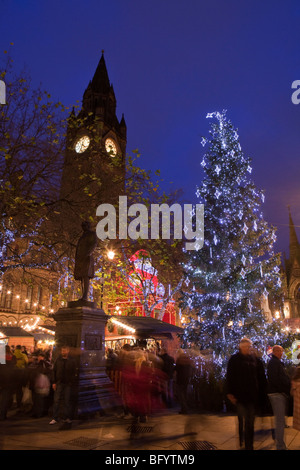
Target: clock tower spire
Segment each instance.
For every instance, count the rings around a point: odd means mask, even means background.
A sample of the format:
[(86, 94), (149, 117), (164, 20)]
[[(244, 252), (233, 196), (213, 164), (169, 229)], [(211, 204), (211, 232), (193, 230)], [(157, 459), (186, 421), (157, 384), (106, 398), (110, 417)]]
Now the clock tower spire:
[(81, 109), (77, 115), (72, 111), (69, 116), (67, 132), (67, 141), (61, 187), (61, 198), (69, 203), (78, 221), (78, 217), (83, 220), (96, 217), (96, 208), (103, 203), (117, 204), (119, 195), (124, 194), (125, 174), (125, 161), (127, 137), (127, 129), (124, 116), (119, 120), (116, 113), (117, 104), (114, 90), (109, 78), (103, 52), (94, 74), (83, 94), (82, 105)]
[(118, 134), (121, 140), (126, 140), (126, 124), (123, 116), (120, 123), (116, 115), (116, 110), (117, 104), (113, 86), (110, 82), (104, 57), (104, 51), (102, 51), (102, 55), (92, 79), (89, 83), (84, 93), (82, 103), (82, 109), (79, 115), (81, 117), (89, 115), (100, 120)]
[(102, 112), (102, 108), (105, 110), (107, 103), (111, 107), (111, 111), (115, 114), (116, 108), (116, 101), (112, 85), (110, 83), (106, 66), (103, 53), (99, 62), (93, 77), (85, 91), (83, 97), (82, 107), (82, 111), (87, 113), (92, 112), (97, 114)]

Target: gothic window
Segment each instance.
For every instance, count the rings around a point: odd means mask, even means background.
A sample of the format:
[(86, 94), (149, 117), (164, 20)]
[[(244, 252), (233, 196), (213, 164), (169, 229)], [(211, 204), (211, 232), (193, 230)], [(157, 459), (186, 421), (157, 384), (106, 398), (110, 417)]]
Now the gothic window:
[(298, 316), (300, 317), (300, 283), (296, 288), (295, 291), (296, 310), (295, 308), (296, 311)]
[(0, 307), (3, 308), (4, 308), (5, 304), (5, 295), (6, 293), (4, 289), (2, 287), (0, 298)]
[(3, 288), (1, 292), (0, 305), (1, 308), (11, 309), (12, 304), (13, 292), (13, 286), (8, 286), (4, 288)]
[(38, 305), (42, 303), (43, 293), (42, 287), (40, 286), (38, 286), (37, 297), (37, 303)]
[(27, 288), (27, 292), (25, 302), (25, 308), (26, 310), (31, 309), (32, 303), (32, 290), (33, 290), (32, 286), (28, 286)]

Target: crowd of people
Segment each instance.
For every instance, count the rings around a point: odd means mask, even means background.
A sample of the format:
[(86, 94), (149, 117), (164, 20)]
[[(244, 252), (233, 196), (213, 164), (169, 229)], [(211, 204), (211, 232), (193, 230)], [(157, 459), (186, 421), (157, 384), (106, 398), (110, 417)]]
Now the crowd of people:
[[(74, 415), (74, 393), (77, 374), (77, 363), (70, 353), (70, 349), (66, 346), (62, 347), (57, 358), (53, 360), (52, 348), (45, 350), (38, 350), (28, 353), (24, 347), (18, 346), (14, 348), (6, 347), (6, 363), (0, 366), (0, 420), (6, 419), (9, 410), (15, 409), (19, 412), (28, 413), (37, 418), (47, 415), (51, 415), (50, 425), (58, 423), (61, 417), (66, 423), (71, 423)], [(192, 373), (192, 364), (188, 355), (182, 349), (175, 360), (165, 349), (149, 349), (139, 346), (132, 347), (127, 344), (118, 351), (106, 350), (106, 372), (111, 379), (121, 399), (122, 411), (121, 415), (135, 418), (142, 422), (146, 421), (149, 416), (159, 410), (172, 407), (176, 399), (180, 405), (180, 413), (187, 413), (187, 389)], [(176, 388), (174, 393), (174, 380)]]
[(116, 389), (122, 399), (123, 407), (122, 417), (134, 417), (141, 422), (145, 422), (150, 415), (165, 408), (170, 408), (174, 406), (176, 400), (180, 406), (180, 413), (185, 413), (188, 411), (187, 402), (187, 389), (192, 373), (192, 362), (188, 354), (181, 350), (178, 352), (176, 359), (168, 353), (166, 349), (147, 349), (142, 347), (132, 346), (125, 344), (122, 348), (116, 351), (109, 349), (107, 353), (106, 371), (109, 376), (114, 383)]
[[(188, 388), (193, 381), (195, 373), (195, 363), (190, 351), (180, 349), (173, 358), (164, 348), (149, 349), (142, 345), (134, 346), (126, 344), (118, 350), (106, 349), (106, 371), (121, 399), (122, 409), (119, 418), (133, 417), (136, 422), (146, 422), (148, 417), (161, 410), (179, 405), (179, 413), (185, 414), (189, 412), (188, 399)], [(254, 349), (250, 340), (244, 337), (240, 342), (238, 352), (229, 357), (226, 379), (226, 395), (228, 400), (235, 408), (237, 415), (240, 446), (252, 451), (254, 442), (254, 422), (259, 409), (264, 410), (267, 401), (274, 417), (274, 437), (278, 451), (286, 449), (284, 435), (289, 397), (293, 400), (293, 427), (300, 431), (300, 365), (292, 376), (288, 373), (282, 360), (283, 348), (275, 344), (266, 367)], [(62, 346), (59, 356), (53, 361), (52, 349), (35, 351), (29, 355), (24, 347), (11, 348), (6, 345), (6, 363), (0, 366), (0, 420), (6, 419), (8, 411), (13, 408), (30, 413), (36, 418), (51, 414), (50, 424), (57, 424), (60, 418), (70, 424), (74, 415), (74, 397), (73, 393), (77, 375), (77, 363), (70, 353), (70, 347)]]
[[(282, 358), (284, 351), (280, 345), (274, 345), (266, 366), (248, 338), (243, 338), (240, 342), (238, 352), (229, 358), (224, 391), (229, 402), (233, 405), (237, 415), (239, 440), (240, 447), (249, 450), (253, 450), (254, 442), (254, 424), (256, 415), (273, 415), (273, 436), (278, 450), (287, 450), (284, 435), (286, 424), (286, 417), (292, 412), (293, 416), (293, 427), (300, 431), (300, 365), (292, 374), (285, 367)], [(124, 406), (123, 417), (132, 415), (143, 422), (152, 414), (165, 407), (172, 407), (176, 401), (180, 407), (180, 413), (185, 414), (189, 412), (189, 399), (188, 388), (192, 384), (196, 369), (193, 353), (189, 350), (178, 350), (175, 359), (164, 350), (149, 351), (126, 344), (120, 351), (107, 350), (107, 371), (122, 398)], [(288, 408), (293, 403), (292, 410)]]
[(51, 397), (50, 379), (52, 374), (53, 365), (52, 356), (52, 346), (46, 350), (36, 349), (29, 352), (24, 346), (18, 345), (16, 347), (12, 346), (6, 345), (5, 358), (5, 364), (0, 365), (0, 420), (6, 419), (9, 410), (15, 408), (20, 411), (31, 411), (33, 416), (38, 417), (43, 416), (46, 411), (48, 403)]
[(291, 377), (284, 365), (282, 358), (284, 351), (280, 345), (273, 346), (271, 355), (265, 369), (262, 361), (253, 348), (252, 341), (244, 337), (240, 342), (238, 352), (230, 357), (228, 364), (226, 381), (227, 397), (236, 409), (238, 420), (239, 441), (240, 447), (249, 450), (253, 450), (254, 442), (254, 426), (256, 414), (265, 409), (266, 401), (270, 403), (274, 419), (274, 437), (277, 450), (287, 450), (284, 435), (286, 424), (286, 417), (289, 412), (288, 408), (289, 398), (293, 397), (293, 427), (300, 431), (300, 370), (299, 366)]
[(52, 347), (45, 350), (39, 349), (29, 353), (24, 346), (19, 345), (11, 348), (7, 345), (6, 348), (6, 357), (5, 364), (1, 364), (0, 369), (0, 420), (5, 420), (9, 410), (14, 409), (22, 413), (31, 413), (32, 417), (38, 418), (49, 415), (52, 412), (53, 417), (49, 424), (54, 424), (58, 422), (58, 416), (61, 409), (61, 403), (63, 403), (63, 414), (62, 418), (67, 422), (71, 422), (73, 414), (72, 404), (74, 402), (72, 394), (76, 380), (77, 370), (76, 360), (70, 354), (70, 348), (66, 346), (62, 347), (59, 355), (54, 361)]

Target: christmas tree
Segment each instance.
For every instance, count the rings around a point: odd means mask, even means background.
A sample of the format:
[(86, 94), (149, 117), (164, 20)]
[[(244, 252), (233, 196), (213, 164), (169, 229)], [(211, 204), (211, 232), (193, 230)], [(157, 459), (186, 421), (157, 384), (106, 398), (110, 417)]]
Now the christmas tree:
[(188, 346), (196, 346), (203, 350), (211, 350), (215, 361), (223, 375), (229, 356), (234, 353), (241, 337), (249, 337), (263, 353), (268, 345), (281, 340), (281, 331), (266, 307), (268, 296), (274, 297), (280, 295), (281, 284), (280, 271), (280, 255), (273, 252), (273, 246), (276, 239), (275, 229), (264, 220), (261, 208), (265, 198), (263, 190), (257, 189), (251, 178), (252, 170), (250, 158), (245, 156), (242, 151), (237, 131), (224, 112), (208, 113), (207, 117), (213, 119), (209, 133), (211, 137), (202, 139), (202, 144), (209, 147), (201, 163), (205, 174), (201, 186), (197, 188), (196, 195), (204, 206), (205, 218), (204, 245), (201, 250), (186, 252), (185, 272), (186, 276), (186, 287), (182, 297), (182, 306), (188, 319), (185, 329), (184, 340)]

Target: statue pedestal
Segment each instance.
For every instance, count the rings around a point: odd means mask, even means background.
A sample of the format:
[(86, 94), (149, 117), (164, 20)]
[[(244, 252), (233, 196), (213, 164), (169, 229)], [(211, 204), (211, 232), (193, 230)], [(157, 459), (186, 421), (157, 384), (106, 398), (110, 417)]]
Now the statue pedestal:
[(78, 369), (78, 376), (75, 400), (76, 406), (75, 415), (79, 418), (97, 413), (104, 414), (107, 410), (115, 408), (120, 404), (120, 400), (114, 388), (113, 384), (106, 373), (105, 366), (105, 326), (107, 318), (103, 310), (91, 307), (92, 302), (85, 302), (81, 300), (77, 302), (70, 302), (66, 308), (60, 308), (53, 316), (56, 322), (56, 329), (55, 336), (57, 353), (59, 353), (61, 346), (66, 345), (70, 346), (70, 354), (74, 355), (77, 361)]

